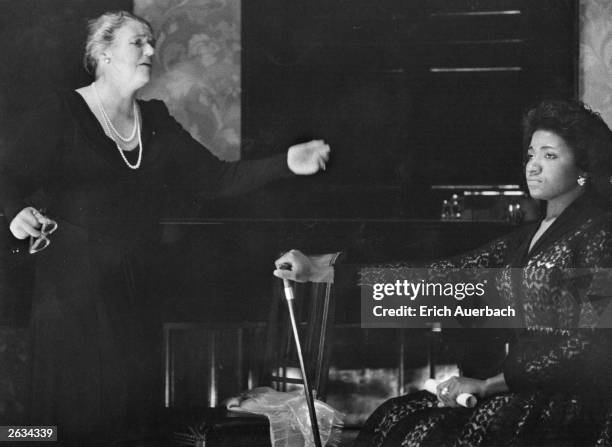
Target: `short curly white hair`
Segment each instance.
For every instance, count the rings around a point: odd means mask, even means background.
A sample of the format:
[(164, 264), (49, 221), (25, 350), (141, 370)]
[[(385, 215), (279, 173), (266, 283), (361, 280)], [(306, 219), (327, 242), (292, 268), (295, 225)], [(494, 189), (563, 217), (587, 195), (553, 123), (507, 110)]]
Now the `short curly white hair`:
[(98, 76), (96, 72), (99, 56), (113, 43), (115, 36), (115, 32), (125, 24), (129, 20), (133, 20), (146, 26), (153, 36), (153, 31), (149, 22), (143, 18), (129, 12), (121, 11), (110, 11), (106, 12), (97, 18), (88, 21), (88, 34), (85, 45), (85, 50), (83, 60), (83, 64), (87, 72), (95, 77)]

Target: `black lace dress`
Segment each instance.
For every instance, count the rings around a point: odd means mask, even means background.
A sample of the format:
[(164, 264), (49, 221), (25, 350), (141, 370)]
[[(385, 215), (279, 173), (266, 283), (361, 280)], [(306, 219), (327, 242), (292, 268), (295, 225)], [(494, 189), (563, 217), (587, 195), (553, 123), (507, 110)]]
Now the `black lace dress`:
[[(526, 329), (516, 330), (510, 338), (509, 352), (497, 374), (503, 372), (510, 391), (483, 399), (474, 409), (456, 408), (438, 408), (436, 397), (423, 391), (391, 399), (379, 407), (370, 417), (356, 440), (355, 446), (528, 446), (603, 446), (612, 444), (612, 344), (609, 329), (595, 328), (610, 301), (612, 289), (607, 270), (612, 264), (612, 227), (609, 215), (589, 200), (581, 197), (568, 207), (555, 221), (529, 251), (529, 245), (538, 225), (531, 225), (464, 256), (451, 260), (434, 263), (434, 267), (479, 267), (500, 269), (495, 283), (503, 300), (521, 312)], [(377, 268), (367, 268), (361, 272), (363, 283), (370, 283), (377, 274)], [(581, 279), (575, 278), (577, 270), (592, 272)]]

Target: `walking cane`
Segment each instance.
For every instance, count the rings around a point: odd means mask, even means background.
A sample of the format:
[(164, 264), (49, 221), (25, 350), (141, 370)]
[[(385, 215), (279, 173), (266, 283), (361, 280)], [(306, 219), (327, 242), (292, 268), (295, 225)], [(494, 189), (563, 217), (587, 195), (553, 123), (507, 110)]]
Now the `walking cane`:
[[(315, 407), (314, 400), (309, 384), (307, 375), (299, 337), (297, 322), (295, 317), (293, 304), (294, 298), (293, 290), (289, 280), (283, 279), (285, 297), (287, 302), (296, 348), (301, 370), (305, 393), (306, 400), (310, 417), (311, 425), (314, 441), (316, 447), (322, 447)], [(290, 270), (290, 264), (283, 264), (278, 268), (285, 270)]]

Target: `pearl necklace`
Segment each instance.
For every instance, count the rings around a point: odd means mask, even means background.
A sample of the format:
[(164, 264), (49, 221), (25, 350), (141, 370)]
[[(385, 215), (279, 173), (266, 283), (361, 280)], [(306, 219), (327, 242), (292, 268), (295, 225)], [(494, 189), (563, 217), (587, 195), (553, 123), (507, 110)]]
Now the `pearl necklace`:
[[(99, 110), (102, 117), (102, 122), (104, 129), (114, 142), (119, 152), (122, 159), (129, 168), (135, 170), (139, 168), (141, 163), (143, 148), (142, 150), (141, 129), (140, 122), (136, 102), (134, 101), (133, 109), (134, 119), (134, 127), (130, 136), (126, 138), (121, 135), (113, 125), (103, 105), (100, 97), (98, 93), (94, 81), (91, 85), (97, 100)], [(132, 165), (128, 160), (120, 146), (115, 136), (124, 143), (128, 143), (133, 140), (136, 132), (138, 136), (138, 143), (139, 149), (138, 158), (135, 164)]]

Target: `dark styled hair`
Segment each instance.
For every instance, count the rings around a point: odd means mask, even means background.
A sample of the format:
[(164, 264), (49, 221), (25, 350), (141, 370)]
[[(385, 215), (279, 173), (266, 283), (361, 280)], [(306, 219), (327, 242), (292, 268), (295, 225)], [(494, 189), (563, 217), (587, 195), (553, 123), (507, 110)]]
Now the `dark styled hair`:
[(547, 130), (561, 137), (572, 150), (575, 158), (576, 166), (587, 174), (586, 188), (585, 192), (596, 197), (608, 200), (612, 199), (612, 186), (610, 182), (612, 174), (612, 132), (599, 114), (580, 101), (570, 100), (546, 100), (526, 113), (523, 120), (523, 146), (526, 150), (529, 146), (533, 133), (539, 130)]
[(127, 21), (132, 20), (142, 24), (146, 26), (153, 36), (153, 31), (150, 23), (141, 17), (126, 11), (108, 11), (97, 18), (88, 21), (88, 35), (86, 41), (83, 62), (86, 71), (95, 77), (98, 60), (101, 54), (113, 43), (115, 36), (115, 32), (124, 25)]

